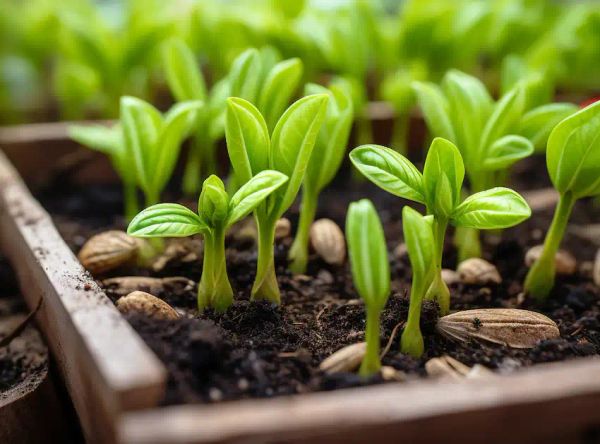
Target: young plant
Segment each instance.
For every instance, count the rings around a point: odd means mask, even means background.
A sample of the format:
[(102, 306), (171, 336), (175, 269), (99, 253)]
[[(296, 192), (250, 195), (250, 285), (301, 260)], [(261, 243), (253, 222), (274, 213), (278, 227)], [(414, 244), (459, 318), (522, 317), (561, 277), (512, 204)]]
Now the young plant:
[(225, 252), (225, 237), (227, 229), (250, 213), (272, 193), (283, 185), (289, 179), (283, 173), (265, 170), (253, 177), (230, 198), (226, 192), (223, 182), (216, 176), (212, 175), (204, 181), (198, 204), (197, 214), (182, 205), (170, 203), (154, 205), (144, 210), (133, 219), (128, 228), (128, 234), (138, 237), (185, 237), (201, 233), (204, 238), (204, 254), (201, 280), (198, 286), (198, 306), (200, 310), (210, 307), (222, 313), (233, 303), (233, 291), (227, 275)]
[(390, 276), (389, 263), (383, 229), (380, 220), (374, 207), (370, 200), (364, 199), (357, 202), (351, 203), (348, 210), (346, 222), (346, 231), (352, 274), (355, 287), (365, 304), (366, 314), (366, 352), (359, 370), (360, 376), (369, 377), (378, 372), (381, 367), (380, 356), (380, 315), (387, 302), (390, 292)]
[[(414, 87), (428, 126), (433, 135), (446, 138), (460, 148), (472, 192), (479, 192), (494, 186), (502, 185), (505, 181), (510, 167), (516, 162), (532, 154), (535, 149), (531, 141), (519, 134), (521, 122), (526, 110), (526, 84), (518, 83), (501, 97), (499, 101), (494, 102), (483, 84), (476, 78), (453, 69), (446, 74), (440, 87), (431, 83), (415, 82)], [(459, 260), (481, 255), (479, 236), (476, 231), (460, 230), (459, 241)], [(530, 127), (535, 123), (542, 125), (546, 122), (538, 120), (529, 120), (528, 134), (538, 133), (538, 129)]]
[(183, 40), (173, 39), (164, 46), (164, 57), (167, 82), (174, 97), (179, 102), (196, 100), (203, 101), (207, 104), (202, 110), (197, 113), (197, 119), (193, 133), (192, 145), (189, 152), (183, 176), (183, 192), (189, 195), (197, 195), (200, 189), (202, 178), (207, 177), (217, 171), (216, 158), (216, 142), (223, 137), (224, 129), (223, 120), (226, 104), (226, 99), (229, 95), (229, 86), (226, 79), (218, 82), (208, 91), (205, 80), (197, 64), (195, 55), (192, 50)]
[(436, 299), (443, 314), (448, 314), (450, 299), (449, 291), (441, 276), (443, 250), (446, 230), (449, 223), (457, 227), (484, 229), (495, 229), (511, 227), (530, 217), (531, 210), (523, 198), (516, 192), (506, 188), (498, 187), (476, 193), (461, 201), (463, 183), (465, 171), (462, 157), (454, 144), (444, 138), (435, 138), (432, 143), (427, 156), (422, 174), (408, 159), (391, 149), (376, 145), (365, 145), (354, 149), (350, 155), (351, 161), (360, 172), (371, 181), (386, 191), (397, 196), (424, 204), (428, 214), (434, 217), (435, 251), (435, 262), (436, 272), (426, 294), (426, 299)]
[(121, 97), (121, 124), (127, 157), (132, 160), (132, 165), (127, 165), (134, 170), (133, 175), (145, 195), (145, 205), (150, 206), (159, 202), (160, 195), (172, 174), (178, 158), (182, 141), (186, 138), (196, 121), (197, 112), (203, 108), (203, 102), (199, 101), (182, 102), (172, 107), (164, 116), (150, 104), (142, 100), (129, 96)]
[(237, 180), (244, 183), (262, 171), (269, 169), (279, 171), (289, 177), (289, 181), (255, 209), (254, 213), (258, 231), (258, 255), (257, 272), (251, 295), (253, 300), (264, 299), (280, 304), (280, 294), (275, 272), (274, 255), (274, 239), (276, 222), (293, 203), (300, 188), (327, 108), (328, 94), (317, 94), (305, 97), (292, 104), (278, 121), (271, 137), (265, 120), (257, 108), (249, 102), (240, 98), (229, 98), (226, 116), (226, 136), (229, 155)]
[(314, 84), (308, 84), (305, 89), (306, 94), (326, 93), (330, 98), (328, 104), (325, 120), (321, 128), (306, 171), (302, 189), (302, 199), (300, 216), (297, 233), (289, 252), (290, 268), (294, 273), (305, 273), (308, 260), (309, 232), (315, 217), (318, 201), (318, 197), (323, 188), (329, 184), (339, 169), (345, 154), (353, 119), (353, 108), (348, 86), (341, 80), (327, 88)]
[(433, 280), (435, 271), (435, 248), (434, 221), (432, 216), (423, 216), (410, 207), (404, 206), (402, 213), (402, 218), (404, 238), (412, 268), (412, 281), (408, 319), (401, 338), (401, 352), (418, 358), (423, 354), (424, 348), (423, 339), (420, 328), (420, 315), (422, 303), (428, 289), (429, 283)]
[(132, 162), (132, 160), (125, 148), (123, 138), (121, 126), (117, 124), (111, 127), (96, 125), (89, 126), (77, 125), (69, 127), (69, 134), (70, 138), (89, 148), (100, 152), (106, 155), (110, 158), (113, 167), (121, 179), (123, 186), (124, 214), (127, 221), (131, 221), (139, 210), (137, 199), (137, 195), (135, 176), (131, 174), (128, 169)]
[(564, 234), (574, 203), (579, 199), (600, 194), (600, 102), (596, 102), (562, 121), (554, 128), (549, 137), (547, 149), (547, 167), (553, 185), (561, 195), (550, 227), (546, 236), (542, 253), (530, 270), (525, 281), (525, 290), (540, 300), (546, 299), (553, 287), (555, 280), (555, 256)]

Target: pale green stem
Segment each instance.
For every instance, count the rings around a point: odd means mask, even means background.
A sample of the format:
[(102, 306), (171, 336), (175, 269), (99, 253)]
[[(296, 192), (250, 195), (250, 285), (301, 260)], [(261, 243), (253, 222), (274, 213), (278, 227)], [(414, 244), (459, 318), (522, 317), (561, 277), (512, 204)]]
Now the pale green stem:
[(377, 373), (381, 369), (380, 352), (380, 310), (366, 308), (366, 329), (365, 333), (366, 347), (366, 352), (361, 364), (359, 371), (360, 376), (365, 377), (369, 377)]
[(568, 221), (574, 204), (576, 200), (571, 193), (567, 192), (566, 194), (561, 195), (553, 217), (552, 223), (546, 236), (542, 252), (539, 258), (533, 265), (528, 273), (524, 284), (526, 292), (532, 295), (540, 301), (545, 300), (554, 286), (556, 272), (555, 257), (565, 232)]
[(409, 125), (409, 118), (408, 114), (402, 112), (397, 118), (394, 123), (391, 141), (392, 148), (401, 154), (405, 155), (407, 152), (407, 141)]
[(198, 288), (198, 307), (201, 311), (210, 306), (219, 312), (224, 312), (233, 302), (233, 291), (228, 278), (226, 266), (225, 247), (225, 231), (221, 226), (214, 229), (211, 233), (204, 236), (204, 252), (202, 276)]
[(280, 305), (280, 293), (276, 276), (274, 258), (275, 220), (269, 218), (265, 220), (260, 220), (257, 216), (256, 222), (258, 233), (258, 252), (257, 273), (251, 294), (251, 300), (267, 300)]
[(444, 218), (435, 218), (434, 225), (434, 231), (436, 246), (436, 268), (434, 277), (425, 296), (425, 300), (436, 300), (440, 308), (440, 312), (442, 316), (449, 313), (450, 301), (450, 294), (447, 286), (443, 280), (441, 275), (445, 234), (447, 229), (448, 221)]
[(305, 188), (303, 191), (299, 222), (297, 232), (293, 243), (289, 251), (288, 257), (291, 262), (289, 268), (293, 273), (302, 274), (306, 272), (308, 260), (309, 243), (310, 229), (315, 217), (317, 206), (318, 194), (309, 191)]
[(202, 180), (201, 167), (202, 167), (201, 162), (203, 146), (199, 137), (195, 137), (192, 142), (188, 155), (183, 176), (183, 181), (182, 185), (183, 191), (186, 195), (193, 196), (198, 195), (201, 189)]
[[(159, 203), (159, 192), (146, 191), (145, 195), (145, 199), (146, 209), (154, 205)], [(157, 254), (161, 254), (165, 249), (165, 243), (164, 239), (157, 237), (148, 239)]]
[(422, 282), (422, 276), (414, 274), (411, 289), (410, 302), (407, 322), (401, 337), (401, 352), (418, 358), (424, 353), (424, 343), (420, 327), (420, 316), (424, 290), (426, 283)]
[(482, 253), (479, 230), (473, 228), (457, 227), (455, 232), (454, 243), (458, 249), (458, 259), (459, 263), (470, 258), (481, 257)]
[(129, 222), (138, 214), (139, 210), (137, 198), (137, 192), (135, 182), (129, 181), (123, 181), (123, 191), (124, 213), (127, 222)]

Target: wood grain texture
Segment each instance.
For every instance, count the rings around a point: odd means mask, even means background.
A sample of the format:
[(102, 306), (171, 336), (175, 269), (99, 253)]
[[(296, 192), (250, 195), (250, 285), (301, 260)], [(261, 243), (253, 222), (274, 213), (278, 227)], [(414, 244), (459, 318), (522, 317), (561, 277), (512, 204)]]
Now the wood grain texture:
[(49, 216), (32, 196), (4, 155), (0, 152), (0, 237), (3, 251), (9, 258), (17, 273), (24, 297), (30, 307), (34, 307), (41, 295), (45, 299), (36, 318), (62, 373), (89, 442), (113, 442), (116, 417), (123, 410), (155, 406), (164, 390), (165, 370), (163, 366), (119, 313), (115, 307), (80, 264), (59, 235)]

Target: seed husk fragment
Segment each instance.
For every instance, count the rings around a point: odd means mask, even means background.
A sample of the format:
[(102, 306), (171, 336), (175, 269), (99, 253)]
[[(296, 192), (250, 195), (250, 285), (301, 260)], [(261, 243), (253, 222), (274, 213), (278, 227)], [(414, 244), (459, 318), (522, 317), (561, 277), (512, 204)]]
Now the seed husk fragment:
[(179, 317), (178, 313), (169, 305), (162, 300), (148, 293), (140, 291), (135, 291), (119, 299), (116, 304), (117, 307), (122, 314), (135, 312), (144, 314), (155, 319), (171, 320), (176, 319)]
[(502, 279), (496, 267), (486, 260), (479, 258), (470, 258), (460, 263), (457, 269), (457, 272), (462, 283), (473, 285), (501, 284)]
[(526, 310), (506, 308), (495, 308), (493, 309), (478, 309), (461, 311), (443, 317), (438, 320), (437, 329), (441, 334), (451, 339), (463, 342), (474, 340), (508, 346), (514, 348), (532, 348), (540, 341), (559, 337), (560, 333), (557, 324), (549, 318), (539, 313)]
[(310, 231), (310, 239), (312, 246), (317, 254), (327, 263), (333, 265), (342, 265), (346, 257), (346, 244), (344, 234), (338, 225), (333, 221), (329, 219), (319, 219), (312, 224)]
[[(564, 275), (571, 275), (575, 273), (577, 269), (577, 262), (574, 256), (565, 250), (559, 250), (555, 255), (555, 259), (556, 273)], [(543, 250), (543, 245), (536, 245), (528, 250), (525, 256), (525, 263), (527, 267), (531, 267), (540, 256)]]
[(447, 355), (440, 356), (442, 357), (433, 358), (426, 362), (425, 367), (427, 373), (430, 377), (445, 378), (453, 380), (468, 379), (476, 379), (493, 375), (493, 372), (484, 366), (479, 364), (470, 367), (455, 359)]
[(338, 350), (321, 362), (319, 369), (328, 374), (343, 372), (351, 372), (357, 369), (365, 356), (366, 350), (366, 342), (359, 342), (359, 343), (348, 345)]

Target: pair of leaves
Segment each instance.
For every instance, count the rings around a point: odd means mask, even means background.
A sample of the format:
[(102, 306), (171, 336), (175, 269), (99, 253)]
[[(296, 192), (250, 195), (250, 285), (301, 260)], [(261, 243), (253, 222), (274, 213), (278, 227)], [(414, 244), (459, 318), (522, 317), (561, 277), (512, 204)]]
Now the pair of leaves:
[(128, 234), (139, 237), (185, 237), (200, 233), (205, 233), (217, 228), (225, 229), (242, 219), (250, 213), (272, 193), (285, 184), (288, 179), (285, 175), (276, 171), (267, 170), (258, 174), (245, 184), (230, 198), (225, 190), (224, 184), (218, 177), (213, 175), (205, 180), (198, 204), (198, 214), (181, 205), (169, 203), (154, 205), (144, 210), (133, 219), (128, 228)]
[(274, 220), (282, 215), (294, 201), (301, 185), (326, 111), (328, 98), (327, 94), (317, 94), (304, 97), (290, 106), (276, 124), (272, 137), (270, 137), (265, 120), (257, 108), (249, 102), (240, 98), (229, 98), (226, 119), (226, 137), (229, 156), (236, 175), (240, 181), (246, 182), (261, 171), (272, 169), (280, 172), (289, 177), (289, 181), (273, 195), (269, 205), (265, 209), (268, 216)]
[(317, 193), (333, 180), (343, 160), (353, 120), (353, 108), (351, 94), (351, 88), (345, 80), (341, 79), (326, 88), (315, 84), (307, 84), (305, 90), (306, 94), (329, 94), (329, 99), (325, 119), (318, 136), (306, 171), (305, 188)]
[(195, 122), (197, 112), (203, 108), (203, 101), (193, 101), (181, 102), (170, 109), (164, 116), (155, 108), (145, 101), (130, 96), (126, 96), (121, 99), (121, 125), (128, 158), (132, 159), (138, 184), (147, 195), (157, 198), (166, 185), (174, 169), (183, 139), (187, 136)]
[(297, 58), (279, 61), (279, 55), (270, 48), (266, 48), (260, 51), (255, 48), (251, 48), (242, 53), (233, 63), (229, 76), (230, 90), (231, 96), (242, 98), (256, 105), (265, 119), (268, 129), (272, 131), (292, 97), (298, 86), (303, 73), (303, 65), (301, 60)]
[(529, 217), (531, 213), (529, 206), (519, 194), (509, 189), (499, 187), (473, 194), (460, 204), (460, 199), (465, 171), (460, 152), (451, 142), (441, 138), (435, 138), (427, 155), (423, 174), (406, 158), (390, 148), (376, 145), (364, 145), (353, 150), (350, 155), (351, 161), (365, 177), (386, 191), (399, 197), (425, 204), (430, 215), (447, 220), (458, 226), (481, 229), (492, 229), (505, 228), (516, 225)]
[(596, 102), (562, 121), (553, 129), (549, 137), (547, 151), (547, 165), (550, 176), (555, 188), (562, 194), (569, 192), (578, 198), (600, 194), (600, 102)]
[(346, 225), (346, 235), (354, 284), (369, 310), (379, 311), (386, 305), (390, 292), (390, 272), (385, 237), (379, 217), (371, 201), (366, 198), (359, 201), (351, 203), (347, 212)]

